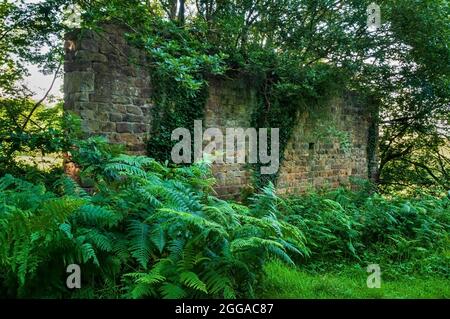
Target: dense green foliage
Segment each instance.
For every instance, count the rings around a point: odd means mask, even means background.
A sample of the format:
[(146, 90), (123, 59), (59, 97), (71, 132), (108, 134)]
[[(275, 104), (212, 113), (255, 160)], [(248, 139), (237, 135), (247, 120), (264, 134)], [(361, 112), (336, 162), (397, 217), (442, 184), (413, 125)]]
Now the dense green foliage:
[[(99, 0), (44, 0), (35, 2), (7, 0), (0, 2), (0, 297), (111, 298), (155, 298), (324, 297), (383, 297), (383, 291), (369, 292), (363, 283), (355, 283), (350, 277), (361, 278), (367, 264), (379, 264), (388, 283), (386, 296), (416, 297), (426, 278), (430, 283), (426, 296), (448, 297), (448, 290), (443, 289), (450, 277), (450, 201), (445, 192), (450, 187), (449, 114), (450, 5), (447, 0), (381, 1), (383, 27), (371, 31), (366, 27), (368, 1), (292, 0), (181, 1)], [(253, 117), (254, 127), (281, 127), (281, 154), (290, 137), (297, 115), (306, 112), (311, 116), (323, 116), (326, 99), (339, 91), (356, 91), (377, 121), (370, 129), (369, 149), (376, 151), (376, 139), (380, 139), (379, 172), (372, 172), (378, 185), (354, 191), (344, 189), (280, 199), (274, 192), (275, 175), (265, 179), (257, 176), (259, 192), (250, 198), (248, 207), (213, 197), (213, 181), (206, 162), (187, 167), (176, 167), (166, 163), (171, 148), (170, 133), (174, 127), (192, 128), (193, 120), (202, 118), (209, 76), (242, 77), (250, 78), (259, 91), (259, 105)], [(63, 32), (72, 30), (72, 16), (79, 16), (79, 27), (101, 31), (102, 23), (115, 23), (127, 28), (127, 41), (147, 53), (154, 84), (155, 115), (148, 150), (152, 158), (123, 155), (123, 150), (100, 138), (80, 139), (77, 120), (70, 116), (62, 117), (61, 106), (49, 107), (51, 87), (37, 102), (23, 81), (30, 62), (56, 78), (61, 73)], [(42, 170), (31, 162), (22, 162), (21, 157), (67, 152), (80, 168), (80, 185), (57, 170)], [(70, 290), (66, 287), (67, 265), (81, 265), (82, 289)], [(317, 135), (339, 138), (344, 149), (349, 137), (329, 126)], [(409, 284), (412, 277), (418, 287), (395, 292), (388, 280)], [(337, 278), (316, 279), (326, 271)]]
[[(170, 168), (149, 158), (115, 154), (104, 139), (92, 138), (79, 143), (73, 157), (83, 168), (81, 175), (91, 179), (92, 187), (89, 194), (68, 177), (62, 176), (48, 189), (44, 184), (34, 184), (6, 175), (0, 179), (0, 294), (9, 297), (50, 297), (131, 298), (154, 297), (172, 298), (195, 297), (254, 297), (264, 281), (264, 268), (274, 257), (291, 266), (300, 265), (313, 272), (354, 264), (379, 263), (386, 276), (427, 275), (449, 278), (449, 258), (450, 202), (448, 198), (434, 198), (425, 194), (409, 199), (396, 198), (386, 199), (377, 194), (369, 195), (364, 191), (357, 193), (341, 189), (326, 194), (284, 199), (277, 197), (270, 185), (252, 199), (249, 207), (220, 200), (210, 194), (214, 181), (205, 162), (182, 168)], [(66, 288), (66, 267), (74, 262), (82, 268), (82, 288), (73, 292)]]
[[(164, 161), (172, 144), (168, 133), (175, 125), (191, 128), (193, 119), (202, 117), (205, 91), (209, 76), (221, 74), (231, 77), (244, 74), (253, 80), (261, 94), (260, 107), (253, 118), (256, 127), (281, 127), (281, 152), (290, 137), (293, 123), (299, 112), (316, 113), (322, 101), (336, 90), (354, 90), (380, 107), (380, 158), (379, 169), (370, 173), (384, 191), (408, 190), (417, 185), (432, 188), (449, 188), (449, 87), (450, 31), (448, 17), (450, 6), (446, 0), (420, 1), (377, 1), (381, 7), (382, 27), (376, 30), (367, 29), (367, 7), (371, 1), (363, 0), (346, 2), (325, 0), (175, 1), (107, 0), (44, 0), (32, 4), (21, 1), (5, 1), (0, 4), (0, 69), (0, 86), (2, 105), (10, 118), (2, 123), (14, 136), (1, 136), (1, 157), (11, 161), (12, 155), (29, 146), (29, 139), (21, 139), (19, 144), (10, 142), (11, 138), (28, 134), (29, 117), (44, 104), (40, 100), (30, 109), (28, 98), (33, 94), (19, 82), (27, 73), (26, 62), (38, 64), (46, 72), (60, 72), (63, 33), (71, 28), (73, 17), (77, 16), (81, 27), (99, 30), (104, 22), (121, 24), (129, 29), (128, 35), (131, 42), (148, 53), (151, 69), (158, 87), (154, 90), (158, 108), (149, 147), (150, 155)], [(371, 133), (376, 141), (378, 130)], [(275, 181), (276, 175), (267, 179)]]
[[(67, 14), (61, 6), (62, 1), (48, 1), (37, 3), (26, 3), (22, 1), (1, 1), (0, 6), (0, 170), (14, 172), (22, 170), (21, 174), (26, 174), (22, 163), (17, 163), (17, 157), (25, 152), (29, 154), (41, 153), (46, 154), (61, 150), (68, 147), (67, 132), (62, 132), (67, 120), (62, 117), (62, 104), (54, 108), (45, 107), (52, 99), (50, 92), (55, 83), (55, 77), (60, 73), (62, 62), (62, 48), (60, 40), (66, 28), (65, 23)], [(29, 64), (37, 65), (46, 74), (54, 72), (55, 76), (42, 95), (37, 101), (32, 100), (35, 94), (24, 80), (25, 76), (29, 75)]]
[(311, 254), (308, 268), (319, 270), (341, 266), (349, 263), (372, 264), (379, 264), (386, 276), (406, 275), (415, 273), (429, 275), (434, 274), (446, 277), (450, 276), (449, 234), (450, 230), (450, 199), (444, 196), (440, 198), (421, 193), (405, 198), (395, 196), (388, 198), (375, 194), (370, 195), (366, 191), (352, 192), (343, 188), (323, 194), (311, 194), (296, 198), (287, 199), (279, 208), (286, 221), (298, 227), (305, 235)]
[[(53, 191), (47, 190), (44, 185), (34, 185), (8, 175), (0, 179), (1, 212), (1, 247), (0, 262), (2, 295), (12, 297), (64, 297), (71, 296), (65, 285), (65, 268), (73, 262), (82, 266), (83, 288), (74, 296), (95, 297), (157, 297), (172, 298), (209, 296), (230, 298), (254, 295), (254, 289), (266, 260), (272, 256), (292, 264), (291, 255), (307, 255), (303, 234), (296, 228), (278, 220), (272, 208), (276, 198), (271, 187), (256, 197), (250, 209), (222, 201), (210, 195), (211, 180), (208, 176), (208, 169), (200, 164), (187, 168), (170, 169), (149, 158), (120, 155), (101, 161), (101, 166), (91, 161), (89, 168), (95, 180), (94, 194), (88, 194), (70, 179), (64, 176), (55, 183)], [(89, 162), (88, 158), (94, 158), (99, 140), (95, 138), (90, 145), (92, 150), (79, 155), (84, 158), (85, 165)]]
[[(62, 105), (60, 104), (52, 107), (44, 108), (35, 108), (36, 104), (30, 100), (26, 99), (0, 99), (0, 169), (3, 173), (7, 172), (24, 175), (35, 171), (36, 165), (32, 163), (20, 161), (22, 155), (33, 157), (56, 153), (70, 149), (72, 145), (72, 138), (77, 136), (79, 132), (80, 119), (69, 114), (63, 116)], [(30, 117), (24, 116), (29, 113)]]

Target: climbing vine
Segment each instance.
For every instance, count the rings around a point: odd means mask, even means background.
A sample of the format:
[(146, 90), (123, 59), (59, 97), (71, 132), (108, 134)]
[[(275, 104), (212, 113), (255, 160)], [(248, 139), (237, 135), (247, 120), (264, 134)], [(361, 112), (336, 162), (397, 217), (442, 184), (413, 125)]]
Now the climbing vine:
[(207, 89), (207, 84), (203, 84), (194, 95), (189, 95), (186, 91), (176, 85), (170, 85), (171, 81), (161, 81), (156, 85), (154, 94), (155, 106), (152, 124), (152, 128), (147, 146), (147, 153), (152, 157), (160, 161), (170, 161), (172, 148), (176, 141), (171, 141), (171, 134), (174, 129), (179, 128), (186, 128), (190, 130), (192, 137), (194, 120), (203, 119), (204, 115), (204, 107), (206, 102), (208, 90)]
[[(260, 86), (260, 97), (259, 106), (253, 115), (253, 125), (258, 128), (264, 127), (271, 128), (280, 128), (279, 144), (280, 158), (280, 168), (284, 160), (285, 150), (293, 134), (295, 126), (298, 122), (298, 119), (301, 114), (307, 113), (310, 119), (317, 121), (324, 120), (329, 112), (326, 107), (329, 99), (342, 89), (344, 84), (336, 69), (324, 64), (320, 64), (313, 68), (294, 70), (288, 73), (283, 69), (278, 69), (274, 78), (267, 78)], [(255, 187), (259, 189), (267, 185), (269, 182), (276, 183), (280, 170), (276, 174), (266, 175), (260, 174), (260, 169), (261, 163), (254, 164), (253, 170)], [(334, 136), (341, 137), (344, 141), (344, 136), (340, 132)]]
[[(176, 128), (181, 127), (193, 130), (193, 120), (203, 119), (206, 100), (208, 96), (208, 77), (212, 75), (225, 74), (231, 77), (243, 74), (252, 80), (252, 85), (258, 88), (258, 105), (252, 116), (252, 126), (256, 128), (280, 128), (279, 144), (280, 158), (280, 166), (283, 162), (285, 150), (300, 115), (307, 113), (310, 120), (326, 121), (325, 116), (330, 111), (326, 107), (330, 98), (343, 90), (348, 83), (349, 75), (338, 66), (318, 60), (313, 63), (307, 63), (298, 57), (280, 54), (263, 47), (247, 47), (245, 52), (235, 52), (229, 47), (220, 47), (211, 36), (208, 26), (196, 20), (181, 27), (172, 21), (147, 12), (146, 8), (142, 6), (142, 14), (135, 14), (140, 11), (133, 8), (131, 14), (129, 6), (119, 7), (123, 4), (119, 0), (106, 15), (103, 11), (99, 16), (122, 23), (130, 31), (127, 35), (128, 40), (135, 46), (147, 53), (152, 83), (154, 105), (150, 136), (147, 149), (149, 156), (162, 161), (170, 160), (171, 149), (176, 142), (171, 141), (171, 132)], [(253, 165), (254, 185), (258, 190), (271, 182), (276, 183), (279, 172), (271, 175), (260, 175), (261, 162)], [(328, 125), (324, 125), (324, 132), (317, 133), (339, 139), (343, 149), (348, 151), (350, 146), (348, 134)], [(100, 21), (91, 19), (97, 27)]]
[(170, 160), (170, 152), (175, 142), (171, 142), (171, 132), (178, 127), (193, 129), (194, 120), (203, 119), (203, 111), (207, 95), (207, 76), (221, 74), (226, 70), (224, 60), (227, 54), (219, 53), (214, 53), (209, 42), (203, 41), (204, 31), (198, 26), (195, 31), (180, 27), (172, 21), (164, 19), (161, 15), (150, 14), (144, 3), (138, 2), (133, 6), (120, 1), (112, 1), (109, 6), (104, 7), (102, 12), (89, 11), (84, 19), (86, 27), (97, 29), (103, 23), (113, 22), (122, 26), (127, 31), (126, 36), (128, 42), (146, 54), (147, 62), (139, 67), (149, 68), (152, 79), (153, 99), (155, 106), (153, 110), (150, 136), (147, 146), (147, 152), (151, 157), (161, 161)]

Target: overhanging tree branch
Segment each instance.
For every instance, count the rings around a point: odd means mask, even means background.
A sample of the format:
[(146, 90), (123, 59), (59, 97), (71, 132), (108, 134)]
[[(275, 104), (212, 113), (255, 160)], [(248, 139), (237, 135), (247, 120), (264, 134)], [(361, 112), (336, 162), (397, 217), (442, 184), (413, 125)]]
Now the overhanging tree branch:
[(43, 97), (35, 104), (30, 112), (26, 118), (21, 128), (23, 132), (30, 121), (30, 120), (32, 116), (36, 110), (47, 98), (53, 87), (61, 67), (62, 63), (63, 62), (59, 62), (57, 69), (54, 74), (53, 79), (50, 86)]

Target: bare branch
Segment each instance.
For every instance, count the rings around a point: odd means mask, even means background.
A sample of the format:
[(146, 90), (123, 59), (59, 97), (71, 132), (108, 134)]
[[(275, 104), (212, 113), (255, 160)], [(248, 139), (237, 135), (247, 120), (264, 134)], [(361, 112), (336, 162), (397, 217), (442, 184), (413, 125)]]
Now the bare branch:
[(30, 121), (30, 120), (32, 116), (36, 110), (47, 98), (49, 94), (53, 87), (59, 72), (62, 64), (62, 62), (60, 62), (54, 75), (50, 86), (43, 97), (35, 104), (30, 112), (22, 126), (22, 130), (23, 132)]

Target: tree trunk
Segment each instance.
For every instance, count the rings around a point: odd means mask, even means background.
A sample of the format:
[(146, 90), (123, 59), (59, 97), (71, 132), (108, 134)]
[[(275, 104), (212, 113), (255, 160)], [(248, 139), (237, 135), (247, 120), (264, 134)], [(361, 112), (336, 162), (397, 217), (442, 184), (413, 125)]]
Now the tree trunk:
[(185, 22), (185, 0), (180, 0), (179, 4), (178, 21), (181, 26), (183, 26)]
[(177, 12), (177, 5), (178, 1), (176, 0), (171, 0), (170, 5), (169, 13), (169, 17), (172, 21), (176, 20)]

